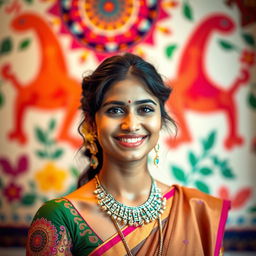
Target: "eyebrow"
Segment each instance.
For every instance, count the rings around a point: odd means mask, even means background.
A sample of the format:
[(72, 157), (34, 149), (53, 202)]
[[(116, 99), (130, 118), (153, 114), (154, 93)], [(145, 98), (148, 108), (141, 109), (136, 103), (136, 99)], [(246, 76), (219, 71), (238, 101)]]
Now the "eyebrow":
[[(125, 102), (121, 101), (108, 101), (106, 102), (102, 105), (103, 107), (107, 105), (119, 105), (123, 106), (128, 105)], [(145, 99), (143, 100), (138, 100), (134, 102), (137, 105), (148, 103), (152, 103), (152, 104), (156, 105), (158, 104), (154, 101), (150, 99)]]

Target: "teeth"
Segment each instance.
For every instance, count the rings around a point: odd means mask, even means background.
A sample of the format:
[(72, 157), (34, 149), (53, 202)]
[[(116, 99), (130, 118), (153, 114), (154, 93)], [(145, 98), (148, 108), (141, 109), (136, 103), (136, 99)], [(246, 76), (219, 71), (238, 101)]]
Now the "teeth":
[(142, 137), (138, 137), (140, 138), (120, 138), (121, 141), (128, 143), (134, 143), (138, 142), (142, 140)]

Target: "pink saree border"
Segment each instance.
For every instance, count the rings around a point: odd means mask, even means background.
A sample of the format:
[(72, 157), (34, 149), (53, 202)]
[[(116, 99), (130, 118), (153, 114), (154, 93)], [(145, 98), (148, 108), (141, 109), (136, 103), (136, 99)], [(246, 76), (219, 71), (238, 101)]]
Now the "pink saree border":
[(227, 200), (223, 200), (223, 202), (221, 214), (218, 230), (217, 235), (215, 250), (214, 252), (214, 256), (219, 256), (220, 251), (222, 244), (222, 242), (224, 234), (225, 225), (227, 220), (228, 214), (228, 212), (231, 206), (231, 202)]
[[(97, 248), (89, 255), (92, 256), (97, 256), (101, 255), (111, 248), (111, 247), (115, 245), (120, 241), (121, 241), (121, 237), (117, 233), (114, 237), (109, 240), (106, 244), (100, 245), (100, 248), (97, 249)], [(140, 227), (129, 226), (123, 230), (122, 231), (125, 237), (138, 228)], [(166, 193), (163, 197), (167, 199), (167, 200), (172, 197), (175, 193), (175, 188), (172, 188), (171, 190)]]

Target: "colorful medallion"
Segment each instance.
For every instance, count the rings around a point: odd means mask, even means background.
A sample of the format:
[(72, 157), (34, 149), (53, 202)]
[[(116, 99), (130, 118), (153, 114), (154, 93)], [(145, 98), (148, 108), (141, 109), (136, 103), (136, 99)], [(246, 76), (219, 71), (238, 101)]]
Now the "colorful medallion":
[[(122, 51), (126, 51), (143, 40), (148, 36), (151, 37), (152, 31), (157, 20), (168, 15), (161, 9), (161, 1), (153, 0), (98, 0), (88, 0), (84, 1), (80, 0), (66, 0), (64, 1), (57, 1), (59, 6), (60, 16), (65, 27), (68, 31), (75, 39), (76, 43), (82, 47), (88, 48), (100, 54), (110, 54)], [(51, 9), (51, 13), (56, 14), (56, 4), (55, 7)], [(150, 37), (150, 42), (154, 41)]]

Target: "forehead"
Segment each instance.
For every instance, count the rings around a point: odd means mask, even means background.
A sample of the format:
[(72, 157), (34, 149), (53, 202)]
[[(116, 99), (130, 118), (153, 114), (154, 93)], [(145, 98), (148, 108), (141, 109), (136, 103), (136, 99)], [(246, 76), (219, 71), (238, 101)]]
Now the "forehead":
[(114, 100), (125, 101), (134, 101), (144, 99), (153, 99), (157, 102), (159, 101), (158, 100), (150, 91), (144, 83), (139, 80), (135, 78), (127, 78), (127, 79), (120, 81), (119, 81), (112, 85), (108, 91), (106, 93), (103, 100), (103, 103), (107, 101)]

